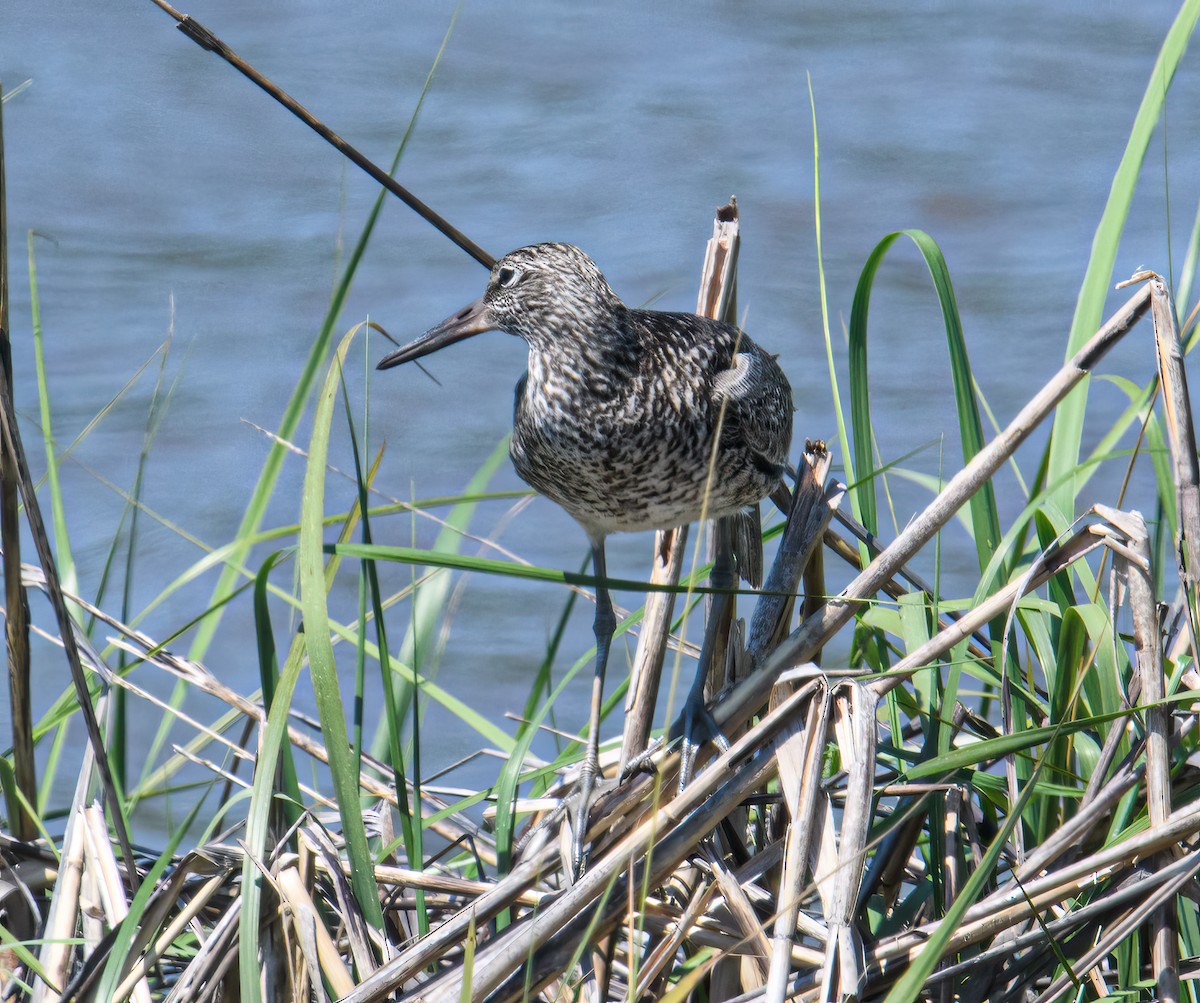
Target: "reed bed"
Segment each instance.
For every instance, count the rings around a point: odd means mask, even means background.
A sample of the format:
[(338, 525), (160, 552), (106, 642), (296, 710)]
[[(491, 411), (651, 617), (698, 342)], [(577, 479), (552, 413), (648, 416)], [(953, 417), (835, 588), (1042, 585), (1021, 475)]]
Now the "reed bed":
[[(461, 551), (501, 449), (460, 496), (417, 507), (445, 510), (443, 535), (431, 550), (375, 543), (378, 520), (414, 506), (378, 501), (374, 479), (385, 457), (360, 453), (359, 422), (344, 402), (344, 361), (365, 330), (352, 326), (335, 346), (341, 304), (379, 212), (367, 221), (273, 442), (238, 536), (186, 571), (159, 597), (220, 568), (212, 602), (189, 623), (191, 638), (147, 636), (128, 607), (78, 596), (58, 491), (46, 378), (38, 361), (52, 544), (12, 407), (11, 372), (0, 371), (6, 601), (14, 742), (0, 764), (7, 822), (0, 843), (0, 962), (7, 1000), (213, 1000), (920, 1000), (1195, 999), (1200, 968), (1200, 785), (1196, 775), (1200, 471), (1186, 375), (1197, 309), (1180, 324), (1172, 289), (1188, 304), (1200, 227), (1180, 281), (1141, 271), (1124, 284), (1124, 303), (1104, 318), (1105, 292), (1144, 151), (1197, 14), (1186, 4), (1162, 49), (1099, 229), (1063, 364), (1009, 421), (987, 438), (948, 269), (934, 240), (918, 230), (884, 237), (865, 263), (849, 321), (850, 405), (843, 411), (826, 328), (839, 441), (805, 443), (788, 483), (775, 494), (764, 588), (703, 632), (714, 658), (710, 706), (724, 738), (684, 765), (659, 696), (668, 663), (696, 657), (684, 620), (703, 615), (708, 565), (687, 567), (687, 528), (657, 534), (646, 581), (608, 583), (648, 598), (619, 628), (637, 636), (623, 698), (622, 736), (602, 749), (605, 781), (591, 815), (586, 868), (574, 874), (568, 823), (583, 742), (572, 734), (551, 762), (533, 751), (563, 684), (549, 684), (560, 638), (530, 660), (541, 668), (512, 731), (442, 692), (419, 668), (452, 603), (452, 582), (474, 573), (561, 584), (564, 620), (589, 577)], [(880, 531), (877, 495), (888, 475), (873, 449), (866, 343), (871, 290), (890, 246), (907, 237), (920, 250), (943, 311), (963, 448), (962, 465), (894, 535)], [(419, 770), (421, 706), (439, 699), (482, 733), (498, 770), (488, 789), (457, 791)], [(1089, 457), (1080, 455), (1089, 376), (1121, 338), (1144, 345), (1144, 372), (1121, 375), (1128, 402)], [(698, 312), (734, 319), (739, 224), (734, 203), (719, 210), (702, 268)], [(254, 617), (259, 689), (240, 693), (207, 663), (207, 646), (230, 609)], [(956, 516), (969, 526), (979, 570), (974, 594), (949, 598), (917, 573)], [(173, 788), (187, 771), (206, 775), (165, 847), (138, 847), (128, 834), (136, 806)], [(263, 529), (281, 461), (309, 404), (313, 418), (298, 525)], [(38, 722), (29, 713), (29, 630), (61, 647), (75, 683)], [(991, 479), (1034, 433), (1053, 428), (1018, 515), (1004, 529)], [(1093, 470), (1108, 462), (1154, 484), (1156, 509), (1143, 515), (1116, 497), (1091, 497)], [(137, 779), (122, 761), (125, 721), (159, 720), (176, 737)], [(32, 752), (45, 742), (52, 770), (79, 769), (71, 804), (48, 806)], [(377, 721), (343, 699), (340, 679), (377, 672), (384, 703)], [(80, 718), (89, 737), (80, 763), (62, 763), (65, 728)], [(13, 522), (18, 495), (39, 562), (22, 564)], [(358, 588), (357, 618), (339, 619), (329, 597), (346, 580)], [(325, 498), (332, 467), (352, 471), (343, 512)], [(317, 720), (291, 706), (305, 672), (316, 694)], [(23, 619), (29, 594), (46, 596), (54, 620)], [(391, 565), (412, 569), (412, 582), (398, 591), (382, 584)], [(182, 694), (202, 694), (222, 710), (202, 720)], [(279, 625), (281, 610), (302, 620), (300, 633)]]

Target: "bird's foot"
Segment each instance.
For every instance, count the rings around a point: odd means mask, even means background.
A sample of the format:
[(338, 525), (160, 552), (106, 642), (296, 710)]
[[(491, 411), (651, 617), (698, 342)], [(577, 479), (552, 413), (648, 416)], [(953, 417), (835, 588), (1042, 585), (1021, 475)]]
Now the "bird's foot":
[(699, 751), (707, 743), (713, 743), (721, 753), (729, 750), (730, 743), (721, 730), (714, 716), (702, 698), (689, 697), (679, 718), (671, 730), (671, 738), (682, 737), (678, 786), (681, 792), (690, 782)]
[(618, 785), (622, 785), (639, 774), (653, 775), (658, 772), (653, 760), (655, 755), (661, 750), (665, 743), (664, 739), (660, 737), (651, 742), (645, 750), (625, 763), (620, 770), (618, 777)]
[[(568, 872), (569, 883), (573, 883), (583, 874), (588, 846), (586, 842), (590, 812), (598, 796), (596, 786), (593, 781), (586, 790), (581, 786), (562, 797), (551, 811), (519, 839), (514, 847), (515, 857), (521, 857), (530, 852), (535, 852), (545, 845), (553, 832), (559, 831), (564, 839), (569, 839), (569, 860), (564, 846), (561, 854)], [(568, 819), (565, 832), (559, 826)]]
[(597, 796), (597, 779), (600, 775), (598, 760), (595, 761), (589, 756), (583, 761), (577, 787), (567, 800), (575, 802), (571, 814), (571, 856), (572, 880), (578, 879), (584, 872), (588, 845), (587, 838), (590, 813)]

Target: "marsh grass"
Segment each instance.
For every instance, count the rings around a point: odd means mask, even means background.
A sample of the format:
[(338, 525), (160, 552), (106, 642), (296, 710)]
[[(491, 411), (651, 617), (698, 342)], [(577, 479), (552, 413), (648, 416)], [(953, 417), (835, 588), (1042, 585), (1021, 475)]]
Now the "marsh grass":
[[(26, 465), (15, 463), (36, 537), (38, 499), (52, 514), (38, 565), (22, 565), (18, 584), (61, 614), (33, 628), (77, 654), (78, 680), (37, 722), (12, 716), (44, 750), (41, 777), (20, 735), (0, 763), (7, 823), (0, 874), (0, 957), (11, 998), (105, 1000), (660, 999), (664, 1000), (1198, 998), (1200, 785), (1195, 775), (1200, 478), (1186, 376), (1200, 215), (1178, 280), (1185, 322), (1179, 326), (1168, 281), (1144, 272), (1109, 319), (1102, 314), (1117, 247), (1149, 141), (1200, 7), (1187, 2), (1163, 44), (1096, 235), (1062, 367), (1004, 428), (991, 419), (977, 389), (948, 268), (933, 237), (916, 229), (884, 236), (864, 265), (848, 324), (849, 384), (837, 386), (835, 339), (825, 330), (838, 432), (835, 448), (806, 443), (768, 535), (775, 549), (765, 585), (721, 631), (722, 660), (711, 707), (731, 745), (711, 750), (682, 790), (674, 743), (647, 744), (673, 710), (656, 706), (661, 672), (679, 673), (697, 653), (685, 639), (687, 617), (703, 617), (708, 567), (683, 532), (658, 536), (649, 581), (608, 581), (618, 593), (649, 597), (618, 626), (638, 636), (632, 681), (608, 696), (606, 714), (625, 706), (626, 734), (602, 751), (607, 777), (641, 754), (653, 769), (606, 786), (592, 814), (587, 869), (573, 878), (563, 848), (582, 741), (554, 705), (593, 652), (564, 650), (566, 618), (596, 584), (587, 574), (533, 566), (472, 534), (479, 507), (515, 501), (487, 488), (505, 453), (502, 443), (459, 497), (408, 503), (381, 498), (374, 480), (387, 459), (345, 392), (370, 325), (341, 328), (340, 311), (383, 201), (377, 203), (347, 261), (236, 534), (177, 575), (144, 610), (130, 606), (140, 519), (169, 520), (144, 506), (140, 473), (171, 394), (163, 347), (155, 382), (137, 473), (92, 601), (79, 596), (61, 489), (49, 374), (35, 352), (46, 479), (36, 495)], [(870, 296), (892, 245), (906, 240), (920, 251), (945, 323), (963, 466), (929, 487), (930, 504), (890, 538), (878, 515), (892, 476), (916, 476), (874, 449), (868, 357)], [(560, 588), (559, 626), (542, 650), (529, 648), (530, 690), (515, 723), (450, 696), (435, 680), (444, 634), (456, 624), (456, 591), (480, 573)], [(496, 781), (468, 792), (421, 772), (423, 709), (434, 700), (479, 734)], [(965, 516), (979, 578), (969, 595), (947, 596), (911, 569), (941, 548), (941, 527)], [(236, 692), (204, 664), (225, 614), (254, 623), (258, 692)], [(735, 213), (722, 214), (709, 247), (699, 303), (717, 316), (732, 311), (738, 231)], [(1145, 346), (1138, 371), (1106, 375), (1129, 401), (1117, 416), (1089, 409), (1088, 374), (1120, 337)], [(152, 609), (215, 573), (212, 598), (172, 637), (150, 637), (138, 627)], [(264, 527), (287, 452), (300, 451), (306, 467), (298, 524)], [(165, 846), (135, 850), (124, 836), (132, 813), (188, 803)], [(1153, 484), (1155, 509), (1142, 515), (1092, 491), (1105, 465)], [(433, 547), (381, 545), (377, 526), (419, 517), (441, 521)], [(1003, 464), (1016, 470), (1026, 504), (1004, 522), (990, 480)], [(128, 769), (129, 719), (160, 722), (142, 771)], [(70, 762), (64, 735), (82, 713), (105, 732)], [(1054, 431), (1033, 469), (1017, 467), (1015, 449), (1040, 425)], [(292, 706), (307, 673), (316, 696), (317, 721)], [(35, 346), (41, 346), (33, 239), (28, 261)], [(1104, 426), (1092, 455), (1080, 453), (1085, 421)], [(48, 792), (78, 771), (72, 800), (53, 804)], [(200, 694), (220, 709), (204, 719), (183, 696)], [(311, 435), (302, 450), (291, 443), (311, 405)], [(554, 759), (537, 757), (543, 731), (555, 734)], [(17, 449), (8, 392), (5, 447)], [(330, 596), (355, 595), (351, 616)], [(850, 578), (838, 596), (825, 582)]]

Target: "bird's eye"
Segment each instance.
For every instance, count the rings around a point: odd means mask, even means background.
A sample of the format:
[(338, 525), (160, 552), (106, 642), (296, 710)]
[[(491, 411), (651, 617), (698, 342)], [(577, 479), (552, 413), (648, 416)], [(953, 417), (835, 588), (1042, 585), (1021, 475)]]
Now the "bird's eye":
[(504, 266), (497, 272), (497, 282), (502, 287), (510, 287), (516, 284), (519, 280), (522, 273), (516, 269), (508, 266)]

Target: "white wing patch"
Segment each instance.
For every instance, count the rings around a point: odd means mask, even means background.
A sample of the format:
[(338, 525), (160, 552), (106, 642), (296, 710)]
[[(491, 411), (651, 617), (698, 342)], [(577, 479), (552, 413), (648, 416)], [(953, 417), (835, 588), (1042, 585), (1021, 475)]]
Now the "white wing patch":
[(714, 392), (719, 399), (734, 400), (744, 397), (751, 391), (761, 386), (761, 361), (757, 356), (740, 352), (734, 355), (732, 367), (717, 374), (713, 381)]

